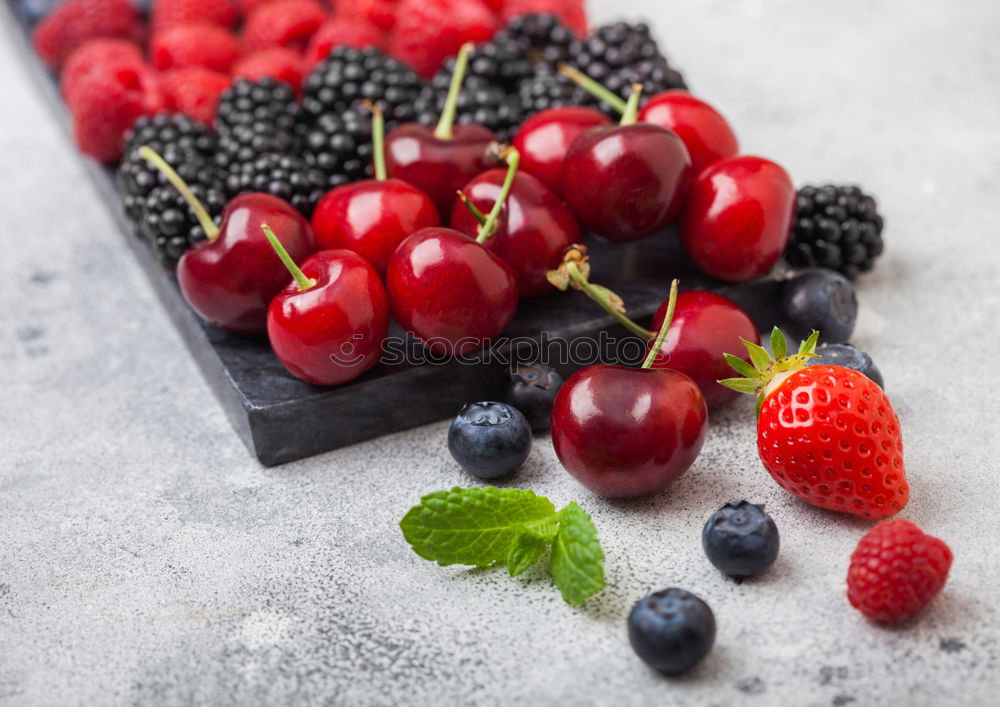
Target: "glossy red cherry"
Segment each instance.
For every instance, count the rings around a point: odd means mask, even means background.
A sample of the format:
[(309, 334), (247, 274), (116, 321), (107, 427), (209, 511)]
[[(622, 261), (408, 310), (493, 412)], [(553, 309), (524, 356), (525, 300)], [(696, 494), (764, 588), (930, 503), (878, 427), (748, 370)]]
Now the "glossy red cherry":
[(270, 303), (267, 316), (267, 331), (271, 345), (277, 357), (291, 374), (311, 384), (326, 386), (338, 385), (355, 379), (378, 362), (388, 327), (389, 310), (386, 292), (378, 275), (370, 264), (354, 252), (346, 250), (324, 250), (311, 256), (298, 268), (272, 232), (268, 228), (267, 237), (273, 246), (272, 258), (288, 267), (293, 279)]
[(677, 215), (689, 185), (691, 174), (690, 160), (681, 138), (667, 129), (648, 124), (635, 124), (639, 91), (635, 91), (620, 126), (590, 128), (579, 135), (570, 146), (563, 166), (562, 192), (573, 212), (584, 228), (608, 240), (621, 242), (637, 240), (661, 230)]
[[(652, 368), (667, 368), (683, 373), (693, 380), (701, 390), (710, 409), (719, 407), (739, 397), (739, 393), (719, 385), (716, 381), (732, 376), (725, 358), (725, 353), (743, 350), (741, 339), (759, 344), (759, 332), (748, 314), (734, 302), (718, 294), (699, 290), (690, 290), (678, 294), (672, 322), (660, 349), (660, 354), (652, 363)], [(665, 301), (653, 317), (652, 328), (657, 331), (662, 324), (670, 301)]]
[(552, 439), (556, 454), (566, 470), (590, 490), (603, 496), (618, 498), (637, 498), (659, 492), (672, 483), (692, 465), (700, 451), (706, 434), (708, 415), (704, 398), (698, 386), (684, 374), (674, 370), (649, 367), (651, 356), (641, 368), (598, 364), (581, 369), (565, 382), (556, 398), (551, 417)]
[(467, 44), (462, 47), (457, 59), (447, 100), (438, 125), (433, 128), (411, 123), (401, 125), (390, 132), (385, 142), (387, 167), (389, 176), (408, 182), (428, 195), (437, 207), (442, 220), (448, 217), (456, 192), (472, 178), (493, 165), (492, 146), (497, 137), (491, 130), (479, 125), (454, 125), (458, 97), (471, 46)]
[(719, 159), (736, 155), (739, 150), (738, 141), (726, 119), (712, 106), (683, 90), (668, 90), (655, 95), (640, 110), (638, 120), (670, 129), (679, 136), (684, 143), (691, 158), (693, 174), (697, 175), (705, 168)]
[(698, 268), (710, 276), (733, 282), (743, 282), (765, 275), (781, 256), (786, 246), (795, 203), (795, 189), (787, 172), (774, 162), (756, 156), (736, 156), (717, 161), (697, 176), (692, 186), (680, 224), (680, 239), (686, 253)]
[(375, 106), (373, 110), (373, 136), (376, 178), (340, 186), (328, 192), (315, 207), (311, 223), (317, 247), (321, 249), (345, 248), (356, 252), (373, 265), (380, 276), (384, 275), (389, 259), (396, 248), (407, 236), (423, 228), (437, 226), (440, 222), (437, 209), (428, 196), (412, 185), (399, 179), (387, 179), (383, 138), (384, 124), (381, 109)]
[[(560, 264), (565, 249), (581, 240), (580, 229), (575, 219), (563, 202), (537, 179), (529, 174), (518, 172), (499, 218), (497, 232), (483, 243), (486, 248), (499, 257), (512, 268), (517, 278), (519, 292), (522, 297), (536, 296), (552, 290), (552, 286), (546, 278), (546, 273)], [(489, 212), (494, 206), (501, 192), (506, 170), (494, 169), (479, 175), (466, 185), (462, 191), (469, 202), (478, 212)], [(460, 199), (456, 199), (451, 214), (451, 224), (453, 228), (474, 237), (481, 223)]]
[(606, 115), (593, 108), (574, 106), (567, 106), (543, 110), (528, 118), (521, 126), (513, 139), (512, 144), (521, 153), (521, 171), (532, 175), (557, 194), (561, 194), (562, 182), (562, 166), (570, 145), (576, 137), (589, 128), (601, 126), (609, 126), (613, 123)]

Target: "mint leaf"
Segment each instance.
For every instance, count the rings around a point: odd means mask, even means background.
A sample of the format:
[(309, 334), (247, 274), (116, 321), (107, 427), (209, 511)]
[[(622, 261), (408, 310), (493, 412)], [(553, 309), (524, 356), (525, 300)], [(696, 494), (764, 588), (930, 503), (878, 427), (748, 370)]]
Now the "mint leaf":
[(419, 505), (409, 510), (400, 523), (404, 537), (418, 555), (444, 566), (454, 564), (485, 566), (506, 561), (512, 544), (520, 535), (554, 525), (556, 513), (552, 502), (527, 490), (511, 489), (454, 487), (449, 491), (439, 491), (424, 496)]
[(534, 534), (525, 532), (518, 536), (510, 546), (506, 562), (510, 576), (514, 577), (519, 575), (535, 564), (551, 543)]
[(572, 604), (580, 604), (605, 586), (603, 568), (604, 554), (597, 537), (597, 532), (587, 513), (575, 503), (571, 503), (559, 513), (559, 530), (555, 540), (552, 556), (552, 572), (554, 580), (565, 601)]

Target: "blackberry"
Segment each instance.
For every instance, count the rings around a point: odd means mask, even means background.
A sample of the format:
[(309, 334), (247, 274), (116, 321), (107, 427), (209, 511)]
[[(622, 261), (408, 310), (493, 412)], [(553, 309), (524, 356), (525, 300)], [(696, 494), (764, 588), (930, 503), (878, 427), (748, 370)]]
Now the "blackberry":
[(294, 155), (271, 153), (265, 153), (248, 162), (240, 163), (237, 168), (229, 172), (226, 178), (226, 192), (231, 197), (247, 192), (264, 192), (283, 199), (288, 202), (308, 218), (325, 191), (326, 179), (318, 171), (308, 166), (302, 158)]
[(307, 165), (323, 176), (326, 188), (331, 188), (372, 176), (372, 144), (371, 121), (369, 116), (353, 109), (349, 109), (341, 113), (327, 113), (319, 116), (313, 124), (305, 128), (302, 135), (302, 153)]
[(557, 16), (550, 14), (525, 14), (513, 18), (506, 27), (498, 32), (493, 42), (508, 47), (515, 47), (535, 64), (543, 64), (555, 69), (560, 62), (569, 62), (573, 61), (572, 48), (578, 44), (576, 35), (561, 22)]
[[(173, 267), (187, 248), (206, 238), (206, 234), (198, 222), (193, 212), (176, 189), (169, 184), (154, 187), (143, 202), (142, 216), (139, 223), (139, 233), (148, 240), (158, 260), (167, 267)], [(226, 202), (221, 181), (213, 184), (189, 184), (191, 191), (202, 203), (218, 225)]]
[(797, 191), (796, 214), (785, 256), (790, 265), (797, 267), (811, 267), (818, 266), (836, 270), (853, 280), (860, 272), (872, 270), (876, 258), (882, 254), (884, 247), (882, 235), (884, 223), (873, 197), (866, 194), (857, 186), (840, 186), (830, 184), (821, 186), (805, 186)]
[(296, 128), (300, 111), (293, 88), (285, 83), (266, 76), (258, 81), (239, 79), (220, 96), (215, 123), (219, 136), (219, 148), (216, 160), (219, 166), (228, 172), (239, 170), (242, 164), (249, 162), (266, 153), (295, 153), (298, 148)]
[(413, 105), (425, 83), (410, 66), (372, 47), (361, 49), (345, 46), (334, 48), (328, 58), (315, 67), (304, 82), (302, 107), (306, 124), (313, 125), (324, 115), (341, 114), (366, 99), (381, 102), (388, 130), (399, 123), (413, 121), (415, 114)]

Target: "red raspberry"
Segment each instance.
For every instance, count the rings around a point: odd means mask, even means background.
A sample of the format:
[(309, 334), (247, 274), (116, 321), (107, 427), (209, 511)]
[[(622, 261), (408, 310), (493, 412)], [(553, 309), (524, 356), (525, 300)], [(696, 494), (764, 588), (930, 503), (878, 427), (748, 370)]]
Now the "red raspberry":
[(387, 43), (387, 37), (377, 29), (369, 25), (354, 21), (335, 18), (324, 23), (314, 34), (304, 55), (306, 66), (311, 68), (328, 57), (331, 51), (338, 46), (345, 45), (357, 48), (363, 48), (369, 46), (384, 50)]
[(342, 19), (363, 22), (371, 25), (385, 32), (391, 31), (396, 24), (396, 16), (399, 0), (352, 0), (342, 3), (337, 9), (337, 17)]
[(847, 579), (849, 602), (872, 621), (888, 623), (904, 620), (920, 612), (944, 587), (953, 558), (952, 552), (944, 542), (926, 534), (915, 524), (904, 518), (878, 524), (861, 539), (851, 558)]
[(506, 22), (519, 15), (531, 13), (548, 14), (556, 15), (564, 25), (576, 33), (580, 37), (585, 37), (588, 32), (588, 21), (584, 0), (504, 0), (502, 16)]
[(201, 66), (222, 73), (229, 72), (234, 62), (240, 57), (242, 50), (241, 44), (234, 34), (221, 26), (203, 21), (197, 23), (172, 26), (155, 33), (151, 42), (150, 50), (151, 60), (156, 68), (161, 70), (191, 66)]
[(298, 89), (302, 81), (305, 72), (305, 68), (302, 58), (295, 51), (282, 47), (273, 47), (253, 52), (243, 57), (233, 67), (233, 76), (246, 78), (252, 81), (256, 81), (264, 77), (271, 77), (285, 82)]
[(168, 70), (161, 75), (170, 103), (171, 110), (185, 114), (193, 119), (210, 126), (214, 123), (216, 109), (221, 93), (227, 89), (231, 82), (229, 76), (201, 67), (194, 66)]
[(156, 0), (153, 6), (152, 15), (152, 24), (157, 31), (176, 25), (203, 21), (215, 24), (228, 28), (234, 28), (238, 19), (238, 12), (234, 0)]
[(121, 158), (124, 136), (139, 117), (161, 112), (167, 108), (167, 103), (157, 75), (150, 67), (141, 64), (133, 66), (113, 65), (104, 68), (96, 67), (74, 84), (72, 109), (74, 137), (80, 151), (102, 162), (115, 162)]
[(68, 0), (38, 24), (33, 34), (33, 43), (40, 58), (52, 69), (59, 69), (70, 53), (89, 39), (100, 38), (118, 38), (130, 40), (142, 44), (143, 28), (139, 14), (128, 0)]
[(250, 51), (277, 46), (283, 46), (300, 51), (304, 49), (311, 37), (327, 19), (326, 10), (315, 0), (285, 0), (264, 5), (251, 12), (243, 29), (243, 42), (246, 49)]
[(64, 63), (60, 78), (60, 88), (65, 101), (72, 108), (75, 101), (75, 95), (81, 84), (90, 73), (97, 70), (106, 70), (112, 67), (123, 66), (127, 68), (143, 67), (145, 63), (141, 51), (138, 46), (129, 41), (121, 39), (99, 39), (90, 39), (72, 52)]
[(438, 70), (447, 58), (456, 54), (465, 42), (484, 42), (490, 40), (499, 27), (497, 18), (481, 0), (402, 0), (399, 6), (395, 31), (391, 45), (391, 54), (397, 58), (408, 63), (419, 73), (428, 78)]

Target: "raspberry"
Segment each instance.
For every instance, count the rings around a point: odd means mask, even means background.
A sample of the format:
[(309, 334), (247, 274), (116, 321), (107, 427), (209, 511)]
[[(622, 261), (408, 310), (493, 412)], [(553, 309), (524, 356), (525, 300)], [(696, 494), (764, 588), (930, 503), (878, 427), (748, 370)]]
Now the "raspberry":
[(876, 622), (891, 623), (906, 619), (920, 612), (944, 587), (953, 558), (952, 552), (944, 542), (923, 532), (917, 525), (908, 520), (898, 519), (878, 524), (861, 539), (851, 558), (847, 579), (849, 602), (868, 618)]
[(255, 81), (265, 77), (271, 77), (289, 84), (297, 89), (301, 85), (305, 72), (305, 68), (302, 58), (293, 50), (283, 47), (273, 47), (256, 51), (246, 55), (234, 64), (232, 73), (235, 78), (244, 78)]
[(74, 138), (80, 151), (102, 162), (110, 163), (118, 160), (122, 157), (123, 137), (139, 117), (163, 111), (166, 107), (166, 100), (157, 76), (149, 67), (140, 65), (132, 67), (115, 66), (105, 70), (96, 69), (90, 72), (74, 88), (74, 102), (72, 107)]
[(100, 38), (117, 38), (131, 40), (141, 44), (143, 30), (139, 14), (128, 0), (68, 0), (43, 20), (36, 28), (33, 34), (33, 43), (40, 58), (52, 69), (59, 69), (71, 53), (89, 39)]
[(374, 47), (382, 50), (386, 49), (387, 38), (381, 31), (369, 25), (353, 20), (335, 18), (324, 23), (312, 37), (305, 54), (306, 66), (311, 69), (329, 56), (332, 50), (339, 46), (348, 46), (357, 48)]
[(201, 67), (192, 66), (168, 70), (161, 76), (170, 102), (171, 109), (184, 114), (206, 125), (212, 125), (220, 95), (230, 86), (230, 76)]
[(156, 0), (153, 6), (152, 17), (152, 24), (157, 31), (173, 25), (205, 21), (228, 28), (233, 28), (236, 24), (238, 17), (237, 9), (233, 0)]
[(228, 73), (234, 63), (240, 56), (242, 49), (238, 39), (232, 32), (218, 25), (203, 21), (184, 25), (175, 25), (157, 32), (153, 37), (150, 49), (151, 60), (156, 68), (161, 70), (191, 66), (200, 66), (222, 73)]
[(323, 7), (314, 0), (285, 0), (264, 5), (256, 9), (249, 15), (243, 30), (243, 40), (245, 48), (249, 51), (277, 46), (284, 46), (300, 51), (304, 49), (311, 37), (327, 19), (327, 14)]
[(112, 70), (116, 67), (132, 68), (145, 66), (141, 51), (138, 46), (128, 40), (100, 38), (89, 40), (73, 51), (65, 61), (60, 79), (60, 88), (65, 101), (71, 108), (75, 101), (74, 96), (78, 87), (93, 70)]
[(338, 17), (347, 20), (352, 20), (369, 24), (385, 32), (391, 31), (395, 27), (397, 8), (400, 0), (352, 0), (343, 3), (337, 8)]
[(585, 37), (588, 32), (588, 20), (583, 0), (505, 0), (502, 16), (505, 21), (509, 21), (518, 16), (531, 13), (555, 15), (563, 24), (575, 32), (578, 37)]
[(499, 28), (498, 20), (481, 0), (402, 0), (399, 5), (396, 25), (391, 46), (390, 54), (414, 67), (418, 73), (427, 78), (431, 77), (451, 55), (455, 55), (465, 42), (488, 42)]

